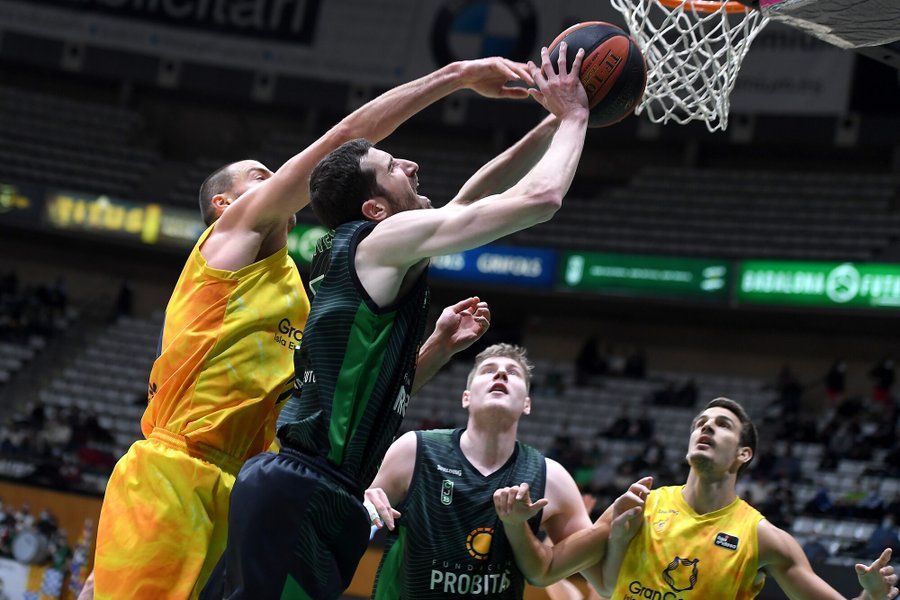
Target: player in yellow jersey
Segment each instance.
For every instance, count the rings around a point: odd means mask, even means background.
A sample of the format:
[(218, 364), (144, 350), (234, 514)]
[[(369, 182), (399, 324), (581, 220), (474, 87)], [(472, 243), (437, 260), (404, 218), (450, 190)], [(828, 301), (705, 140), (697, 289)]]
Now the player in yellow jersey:
[[(814, 573), (798, 542), (738, 497), (735, 488), (738, 475), (753, 459), (757, 440), (756, 429), (743, 408), (732, 399), (715, 398), (693, 421), (687, 457), (691, 468), (686, 485), (666, 487), (650, 491), (651, 477), (637, 482), (606, 511), (593, 527), (577, 533), (551, 548), (540, 543), (521, 522), (547, 504), (544, 499), (531, 503), (524, 485), (497, 491), (494, 503), (516, 553), (517, 562), (530, 581), (544, 585), (595, 564), (592, 579), (602, 581), (600, 593), (615, 600), (707, 600), (756, 598), (768, 574), (792, 600), (836, 600), (845, 598)], [(889, 548), (871, 565), (856, 564), (856, 573), (863, 590), (859, 600), (882, 600), (898, 596)]]
[[(227, 536), (229, 497), (238, 470), (246, 459), (266, 449), (273, 441), (277, 405), (288, 396), (293, 377), (293, 351), (300, 340), (310, 307), (300, 277), (286, 250), (287, 234), (296, 222), (295, 214), (309, 202), (308, 175), (320, 160), (347, 140), (363, 137), (376, 141), (384, 138), (411, 116), (457, 89), (468, 88), (490, 97), (527, 97), (527, 90), (506, 85), (512, 80), (532, 81), (524, 65), (499, 58), (458, 62), (389, 91), (352, 113), (273, 173), (258, 161), (246, 160), (222, 166), (205, 180), (200, 189), (200, 209), (208, 226), (190, 254), (168, 304), (159, 355), (150, 374), (148, 407), (140, 423), (146, 439), (136, 442), (116, 466), (108, 484), (99, 523), (94, 570), (94, 596), (103, 599), (196, 597), (224, 549)], [(449, 320), (482, 329), (486, 308), (470, 298)], [(425, 365), (422, 372), (435, 372), (438, 367)]]

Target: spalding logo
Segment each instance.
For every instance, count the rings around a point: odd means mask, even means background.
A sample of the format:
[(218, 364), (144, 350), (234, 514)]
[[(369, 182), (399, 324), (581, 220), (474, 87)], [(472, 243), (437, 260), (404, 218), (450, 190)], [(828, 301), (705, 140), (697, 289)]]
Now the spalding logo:
[(677, 557), (670, 563), (663, 572), (663, 578), (672, 590), (678, 592), (692, 590), (696, 583), (698, 575), (698, 568), (699, 558), (691, 559)]

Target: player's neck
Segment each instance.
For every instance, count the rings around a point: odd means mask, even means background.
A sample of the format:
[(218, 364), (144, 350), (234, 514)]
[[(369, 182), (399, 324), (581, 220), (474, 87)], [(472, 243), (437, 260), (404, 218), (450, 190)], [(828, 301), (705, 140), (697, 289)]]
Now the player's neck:
[(735, 482), (733, 475), (727, 473), (720, 476), (708, 474), (701, 475), (691, 468), (687, 482), (682, 491), (684, 499), (698, 515), (706, 514), (723, 508), (733, 502), (736, 497)]
[(481, 426), (471, 418), (460, 439), (460, 447), (469, 462), (484, 475), (488, 475), (496, 471), (504, 465), (512, 454), (515, 448), (517, 428), (515, 423), (511, 427)]

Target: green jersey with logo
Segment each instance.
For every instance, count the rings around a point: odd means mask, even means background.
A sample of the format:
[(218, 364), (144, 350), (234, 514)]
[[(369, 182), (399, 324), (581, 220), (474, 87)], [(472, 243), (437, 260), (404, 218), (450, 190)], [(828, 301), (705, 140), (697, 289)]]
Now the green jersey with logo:
[(427, 317), (429, 296), (424, 272), (411, 290), (389, 307), (379, 308), (362, 287), (355, 269), (355, 252), (358, 244), (376, 225), (370, 221), (357, 221), (342, 225), (319, 241), (310, 274), (310, 284), (314, 297), (300, 346), (295, 352), (295, 393), (282, 409), (278, 423), (278, 436), (283, 445), (311, 455), (324, 457), (363, 491), (371, 482), (388, 447), (392, 443), (406, 410), (414, 377), (418, 351)]
[[(465, 458), (459, 443), (463, 429), (450, 430), (417, 431), (417, 451), (415, 468), (406, 498), (396, 508), (401, 514), (394, 531), (389, 533), (373, 593), (375, 600), (458, 598), (522, 599), (524, 592), (524, 577), (516, 565), (513, 553), (493, 504), (493, 494), (496, 489), (529, 482), (533, 501), (543, 497), (546, 477), (545, 457), (533, 447), (517, 442), (510, 460), (494, 473), (484, 476)], [(541, 518), (540, 512), (529, 523), (536, 534)]]

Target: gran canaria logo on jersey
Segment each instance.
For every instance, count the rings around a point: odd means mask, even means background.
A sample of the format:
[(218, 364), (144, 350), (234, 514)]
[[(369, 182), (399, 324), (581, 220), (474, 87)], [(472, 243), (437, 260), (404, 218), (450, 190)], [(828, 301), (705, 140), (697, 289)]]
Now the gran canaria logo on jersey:
[(471, 531), (467, 536), (466, 545), (469, 555), (479, 560), (486, 560), (489, 554), (494, 532), (493, 528), (487, 527), (479, 527)]
[(689, 559), (676, 556), (663, 572), (663, 578), (673, 591), (678, 592), (692, 590), (696, 583), (698, 575), (698, 568), (699, 558)]

